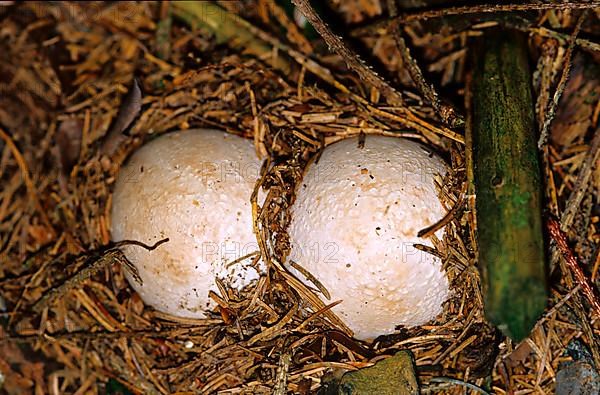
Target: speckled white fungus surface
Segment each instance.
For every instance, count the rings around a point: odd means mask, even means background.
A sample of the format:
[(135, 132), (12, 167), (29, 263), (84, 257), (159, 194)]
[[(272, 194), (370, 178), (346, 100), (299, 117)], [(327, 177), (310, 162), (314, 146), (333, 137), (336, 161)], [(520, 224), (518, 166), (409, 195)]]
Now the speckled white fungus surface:
[(178, 316), (201, 318), (206, 310), (215, 306), (208, 294), (210, 289), (216, 291), (215, 277), (222, 279), (229, 287), (242, 288), (259, 277), (259, 273), (251, 264), (251, 258), (231, 266), (227, 264), (258, 249), (252, 226), (250, 197), (259, 174), (260, 164), (251, 141), (217, 130), (199, 129), (170, 133), (154, 139), (137, 150), (119, 173), (113, 195), (111, 224), (113, 240), (137, 240), (150, 245), (164, 238), (171, 240), (151, 251), (138, 246), (127, 246), (123, 248), (125, 254), (138, 271), (143, 283), (137, 283), (126, 269), (127, 279), (144, 301), (158, 310)]
[[(288, 231), (292, 246), (290, 258), (312, 274), (325, 286), (331, 295), (331, 301), (344, 300), (334, 310), (354, 332), (357, 339), (371, 339), (381, 335), (393, 333), (397, 325), (419, 326), (435, 318), (442, 310), (442, 304), (448, 297), (448, 282), (438, 258), (414, 248), (413, 243), (432, 245), (429, 240), (416, 237), (418, 231), (438, 221), (447, 213), (439, 200), (434, 181), (435, 174), (445, 174), (447, 170), (443, 161), (423, 145), (406, 139), (378, 136), (367, 136), (364, 147), (359, 149), (358, 138), (345, 139), (326, 148), (317, 163), (310, 164), (296, 192), (296, 200), (292, 208), (292, 218)], [(305, 279), (298, 271), (292, 270), (299, 278)], [(440, 238), (443, 232), (439, 231), (435, 234)]]

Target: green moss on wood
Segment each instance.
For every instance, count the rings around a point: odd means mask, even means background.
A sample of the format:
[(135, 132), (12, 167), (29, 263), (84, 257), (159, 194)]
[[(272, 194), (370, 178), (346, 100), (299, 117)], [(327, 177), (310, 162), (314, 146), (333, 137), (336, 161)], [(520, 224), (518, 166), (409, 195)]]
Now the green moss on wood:
[(472, 54), (473, 64), (472, 91), (472, 136), (466, 141), (472, 141), (473, 173), (476, 196), (476, 206), (479, 254), (479, 264), (482, 274), (486, 316), (506, 334), (516, 340), (520, 340), (527, 336), (546, 306), (547, 290), (545, 271), (545, 259), (541, 217), (541, 182), (535, 131), (533, 104), (530, 84), (531, 78), (527, 55), (527, 44), (524, 36), (514, 31), (497, 30), (486, 34)]

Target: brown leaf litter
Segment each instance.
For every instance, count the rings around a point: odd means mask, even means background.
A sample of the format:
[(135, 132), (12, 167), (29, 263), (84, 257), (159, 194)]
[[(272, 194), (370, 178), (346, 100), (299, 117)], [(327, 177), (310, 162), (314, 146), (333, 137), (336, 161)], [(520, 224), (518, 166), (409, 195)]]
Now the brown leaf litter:
[[(323, 46), (301, 39), (283, 10), (265, 0), (223, 4), (241, 20), (251, 21), (252, 31), (271, 50), (262, 57), (229, 48), (203, 28), (192, 30), (179, 19), (173, 19), (169, 33), (159, 28), (171, 14), (166, 3), (29, 3), (0, 6), (0, 138), (0, 318), (0, 371), (6, 393), (104, 393), (117, 382), (133, 394), (233, 393), (269, 393), (284, 386), (292, 393), (315, 393), (328, 376), (368, 366), (405, 348), (414, 352), (422, 393), (464, 393), (463, 382), (503, 394), (552, 393), (558, 365), (568, 359), (563, 350), (572, 339), (582, 340), (599, 364), (599, 326), (569, 271), (558, 255), (549, 307), (528, 339), (517, 346), (484, 322), (474, 239), (474, 221), (467, 203), (464, 137), (460, 129), (447, 127), (402, 66), (407, 60), (385, 28), (385, 1), (332, 2), (333, 11), (356, 28), (350, 33), (372, 50), (371, 58), (402, 97), (402, 105), (386, 103), (383, 93), (357, 78), (340, 57), (323, 52)], [(448, 212), (443, 240), (434, 239), (435, 248), (420, 247), (441, 257), (454, 291), (440, 318), (426, 326), (400, 330), (370, 344), (353, 340), (348, 329), (314, 291), (288, 273), (281, 264), (290, 247), (285, 231), (296, 186), (309, 159), (333, 142), (362, 133), (409, 137), (431, 145), (447, 159), (453, 169), (438, 185)], [(227, 288), (213, 295), (219, 306), (207, 319), (186, 319), (168, 316), (146, 307), (125, 281), (118, 254), (111, 250), (109, 217), (112, 185), (121, 163), (138, 145), (160, 133), (195, 127), (213, 127), (254, 139), (256, 151), (266, 162), (256, 188), (267, 191), (262, 207), (253, 199), (255, 230), (269, 274), (241, 293)], [(579, 199), (566, 228), (570, 249), (598, 287), (599, 204), (597, 190), (600, 178), (597, 165), (589, 166), (592, 136), (598, 133), (598, 80), (586, 75), (599, 46), (588, 39), (597, 33), (598, 10), (592, 10), (581, 26), (583, 37), (574, 38), (573, 67), (556, 111), (544, 149), (548, 210), (559, 217)], [(466, 42), (496, 22), (474, 23), (456, 30), (449, 26), (430, 31), (424, 12), (412, 13), (399, 27), (425, 74), (458, 109), (463, 106)], [(530, 44), (538, 59), (534, 82), (539, 125), (546, 120), (548, 104), (556, 91), (569, 40), (581, 11), (562, 7), (533, 7), (534, 19), (521, 27), (531, 33)], [(141, 107), (114, 150), (100, 151), (135, 77), (142, 91)], [(33, 313), (34, 305), (83, 271), (86, 275)], [(291, 72), (281, 74), (268, 59), (285, 56)], [(373, 18), (380, 18), (378, 26), (367, 26)]]

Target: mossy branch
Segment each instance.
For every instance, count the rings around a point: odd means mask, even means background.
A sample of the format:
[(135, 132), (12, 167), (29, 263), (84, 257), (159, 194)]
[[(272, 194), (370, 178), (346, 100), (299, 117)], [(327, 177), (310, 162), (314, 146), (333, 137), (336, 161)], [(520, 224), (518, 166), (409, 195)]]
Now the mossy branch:
[(540, 168), (538, 157), (531, 90), (531, 75), (528, 63), (527, 43), (523, 34), (513, 31), (495, 30), (488, 32), (473, 50), (472, 99), (472, 125), (470, 129), (473, 155), (472, 166), (476, 198), (476, 210), (479, 258), (479, 266), (482, 274), (486, 316), (507, 335), (518, 341), (526, 337), (545, 308), (547, 301), (547, 291), (541, 212), (542, 202)]

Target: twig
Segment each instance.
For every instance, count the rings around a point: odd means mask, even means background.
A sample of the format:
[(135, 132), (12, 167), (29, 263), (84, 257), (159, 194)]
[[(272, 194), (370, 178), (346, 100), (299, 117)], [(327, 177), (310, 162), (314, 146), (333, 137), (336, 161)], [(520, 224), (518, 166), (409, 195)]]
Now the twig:
[(298, 303), (294, 303), (294, 306), (287, 312), (285, 316), (272, 326), (265, 329), (261, 332), (258, 333), (248, 340), (248, 346), (255, 344), (260, 341), (269, 340), (276, 336), (277, 332), (283, 331), (286, 325), (291, 322), (294, 316), (297, 312), (299, 308)]
[(370, 31), (382, 29), (386, 29), (393, 20), (400, 24), (406, 24), (417, 21), (431, 19), (441, 18), (455, 15), (466, 16), (468, 14), (491, 13), (522, 11), (547, 10), (554, 9), (558, 10), (563, 9), (591, 9), (600, 7), (600, 1), (581, 2), (579, 1), (569, 1), (565, 2), (531, 2), (504, 4), (488, 4), (468, 6), (461, 6), (399, 14), (396, 18), (383, 20), (375, 22), (355, 30), (355, 34), (361, 34), (358, 32)]
[(596, 255), (595, 259), (593, 259), (594, 263), (593, 265), (591, 278), (593, 283), (595, 281), (598, 273), (598, 269), (600, 268), (600, 249), (597, 248), (595, 255)]
[[(467, 342), (462, 340), (467, 334), (473, 322), (469, 319), (467, 319), (467, 323), (461, 332), (456, 338), (453, 343), (448, 347), (433, 361), (432, 365), (437, 365), (445, 359), (450, 355), (455, 353), (456, 350), (461, 349), (461, 345)], [(469, 314), (469, 318), (472, 318), (473, 311)], [(470, 344), (473, 340), (470, 340), (469, 343)], [(472, 336), (468, 337), (471, 338)]]
[[(127, 260), (122, 252), (116, 247), (109, 250), (96, 260), (86, 267), (68, 279), (61, 285), (51, 289), (32, 307), (33, 311), (39, 313), (46, 307), (51, 305), (57, 298), (69, 292), (83, 282), (87, 280), (104, 268), (113, 263), (118, 262), (130, 267)], [(170, 239), (163, 239), (151, 246), (146, 245), (138, 241), (122, 241), (116, 244), (120, 246), (127, 245), (136, 245), (151, 250), (168, 241)]]
[(559, 222), (553, 218), (550, 218), (547, 222), (548, 230), (551, 236), (556, 242), (558, 247), (561, 251), (565, 259), (565, 261), (574, 274), (575, 278), (592, 306), (596, 315), (600, 316), (600, 303), (594, 293), (593, 289), (576, 259), (567, 242), (567, 235), (561, 230)]
[(309, 290), (305, 284), (287, 271), (275, 260), (273, 261), (279, 273), (285, 281), (287, 283), (300, 295), (302, 299), (309, 303), (313, 311), (322, 311), (324, 316), (341, 331), (351, 337), (353, 334), (352, 330), (333, 312), (329, 309), (324, 309), (326, 306), (317, 295)]
[(382, 93), (392, 105), (401, 105), (403, 101), (402, 95), (373, 71), (357, 54), (344, 44), (341, 38), (333, 33), (326, 24), (314, 10), (307, 0), (292, 0), (292, 3), (297, 6), (302, 13), (321, 36), (332, 50), (342, 57), (349, 67), (355, 71), (364, 80)]
[(169, 241), (169, 238), (165, 238), (158, 241), (154, 244), (153, 245), (149, 245), (139, 241), (135, 240), (122, 240), (114, 243), (114, 247), (110, 249), (119, 248), (128, 245), (133, 245), (141, 247), (149, 251), (151, 251), (157, 248), (161, 245)]
[(302, 330), (311, 322), (316, 318), (322, 315), (327, 311), (331, 310), (334, 307), (343, 302), (341, 301), (343, 300), (338, 300), (310, 314), (306, 319), (293, 329), (293, 332), (298, 332)]
[[(545, 27), (536, 27), (526, 24), (514, 23), (509, 21), (504, 23), (506, 26), (511, 27), (524, 32), (531, 33), (538, 35), (542, 37), (548, 37), (553, 38), (557, 40), (562, 43), (568, 42), (570, 38), (570, 35), (562, 33), (549, 29)], [(591, 41), (583, 38), (576, 38), (574, 43), (582, 49), (593, 52), (600, 52), (600, 44)]]
[(506, 4), (488, 4), (469, 6), (461, 6), (435, 10), (429, 10), (401, 15), (397, 18), (403, 23), (407, 23), (420, 20), (443, 17), (451, 15), (459, 15), (479, 13), (493, 13), (513, 11), (549, 10), (554, 9), (558, 10), (563, 9), (591, 9), (600, 7), (600, 1), (583, 2), (579, 1), (555, 2), (530, 2)]
[(460, 210), (464, 208), (464, 203), (467, 185), (466, 182), (462, 188), (459, 200), (454, 206), (442, 219), (435, 223), (427, 227), (420, 230), (417, 234), (418, 237), (427, 238), (431, 236), (440, 229), (452, 221), (457, 215)]
[(550, 317), (564, 305), (572, 297), (581, 289), (581, 285), (577, 285), (573, 288), (555, 304), (551, 308), (545, 312), (544, 316), (538, 320), (534, 327), (534, 330), (539, 326), (546, 322), (548, 319)]
[[(552, 38), (558, 40), (561, 44), (568, 43), (570, 35), (553, 30), (546, 27), (535, 25), (532, 21), (513, 15), (509, 18), (495, 18), (494, 14), (489, 14), (486, 18), (479, 15), (467, 15), (459, 19), (459, 23), (464, 24), (464, 18), (471, 19), (473, 24), (479, 22), (492, 21), (496, 21), (501, 25), (525, 32), (535, 34), (541, 37)], [(349, 34), (353, 37), (359, 37), (370, 34), (381, 35), (389, 34), (393, 21), (385, 20), (385, 26), (380, 26), (368, 25), (351, 30)], [(575, 43), (577, 46), (589, 52), (600, 52), (600, 44), (584, 38), (576, 38)], [(448, 23), (452, 26), (454, 21), (448, 18)], [(404, 21), (398, 21), (401, 26)], [(380, 24), (384, 22), (377, 22)]]
[(57, 298), (67, 293), (81, 283), (91, 277), (110, 264), (125, 258), (119, 250), (111, 250), (82, 270), (71, 277), (61, 285), (51, 289), (37, 302), (33, 305), (32, 310), (37, 313), (41, 313), (45, 307), (52, 305)]
[(571, 224), (585, 194), (589, 187), (588, 183), (589, 183), (594, 167), (598, 165), (598, 161), (600, 157), (600, 125), (596, 130), (591, 145), (582, 166), (581, 166), (575, 186), (568, 199), (564, 211), (561, 216), (561, 228), (564, 232)]
[(327, 300), (331, 300), (331, 296), (327, 289), (314, 275), (293, 260), (291, 258), (289, 261), (290, 266), (302, 274), (305, 278), (316, 286), (320, 292), (324, 295)]
[(441, 119), (451, 127), (459, 127), (464, 126), (464, 119), (453, 107), (441, 102), (438, 94), (433, 86), (427, 82), (421, 70), (416, 61), (412, 56), (400, 29), (400, 25), (398, 19), (394, 19), (397, 15), (397, 9), (395, 5), (395, 0), (388, 0), (389, 15), (393, 18), (390, 24), (391, 33), (395, 41), (402, 59), (403, 64), (405, 65), (410, 76), (419, 91), (441, 117)]
[(571, 68), (571, 60), (576, 38), (587, 15), (587, 10), (580, 15), (574, 30), (570, 37), (568, 46), (565, 55), (563, 70), (552, 101), (550, 102), (546, 111), (546, 116), (543, 124), (538, 142), (538, 148), (541, 149), (547, 141), (549, 128), (554, 118), (559, 101), (566, 87)]
[(396, 121), (410, 128), (412, 128), (420, 132), (425, 136), (427, 132), (430, 132), (444, 136), (461, 144), (464, 144), (465, 140), (463, 136), (444, 126), (436, 127), (415, 116), (416, 115), (409, 110), (404, 108), (404, 114), (400, 115), (385, 111), (371, 105), (365, 105), (366, 108), (372, 113), (379, 116)]
[(288, 373), (290, 365), (292, 359), (292, 355), (288, 352), (284, 352), (280, 357), (275, 381), (276, 382), (273, 394), (276, 395), (283, 395), (287, 394), (287, 383)]
[(270, 12), (286, 30), (288, 40), (296, 44), (299, 49), (305, 54), (311, 54), (313, 50), (311, 43), (300, 30), (299, 26), (290, 19), (283, 8), (274, 1), (267, 1), (266, 4)]

